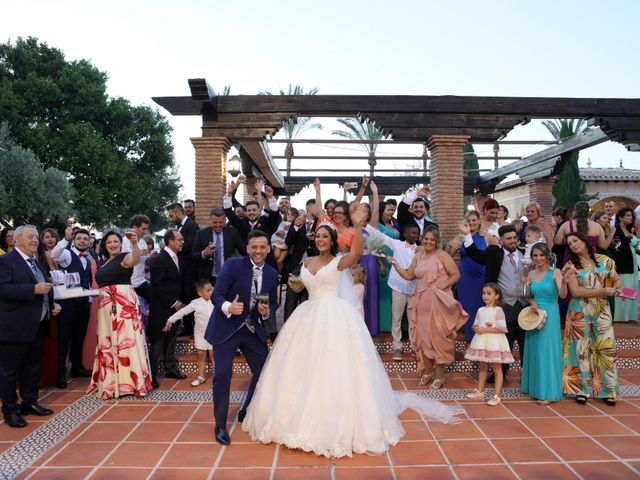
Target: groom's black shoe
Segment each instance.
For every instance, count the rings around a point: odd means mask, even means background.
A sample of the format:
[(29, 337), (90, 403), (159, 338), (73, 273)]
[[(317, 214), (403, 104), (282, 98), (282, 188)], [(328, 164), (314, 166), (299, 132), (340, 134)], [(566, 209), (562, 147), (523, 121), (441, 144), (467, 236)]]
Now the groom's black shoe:
[(231, 441), (229, 434), (226, 429), (219, 427), (215, 427), (215, 438), (217, 442), (223, 445), (228, 445), (232, 442)]
[(246, 409), (240, 409), (237, 416), (240, 423), (242, 423), (246, 416)]

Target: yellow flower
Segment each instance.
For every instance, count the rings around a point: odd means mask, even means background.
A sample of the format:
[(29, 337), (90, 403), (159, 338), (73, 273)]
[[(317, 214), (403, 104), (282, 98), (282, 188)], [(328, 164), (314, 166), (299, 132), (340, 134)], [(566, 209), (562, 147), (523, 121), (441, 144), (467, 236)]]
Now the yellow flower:
[(582, 392), (582, 381), (580, 369), (574, 366), (570, 365), (564, 365), (562, 374), (563, 390), (564, 394), (578, 394)]

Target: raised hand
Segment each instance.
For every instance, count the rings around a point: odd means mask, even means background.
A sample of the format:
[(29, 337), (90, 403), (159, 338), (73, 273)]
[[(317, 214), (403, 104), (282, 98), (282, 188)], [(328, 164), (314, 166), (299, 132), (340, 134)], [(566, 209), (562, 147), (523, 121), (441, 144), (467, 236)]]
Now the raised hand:
[(320, 191), (321, 185), (320, 179), (317, 176), (313, 184), (314, 186), (315, 191), (318, 192)]
[(368, 215), (368, 211), (366, 207), (362, 204), (360, 204), (355, 211), (351, 215), (351, 220), (354, 225), (362, 227), (366, 223), (366, 219)]
[(470, 228), (468, 224), (464, 221), (461, 221), (459, 225), (459, 229), (461, 232), (461, 233), (465, 235), (470, 234)]
[(228, 185), (227, 190), (227, 196), (231, 196), (236, 189), (236, 182), (235, 182), (232, 180), (231, 180)]
[(237, 184), (246, 183), (247, 178), (246, 177), (244, 174), (240, 174), (236, 179), (236, 182)]
[(369, 184), (370, 180), (368, 177), (364, 176), (362, 180), (362, 188), (364, 189)]
[(272, 198), (274, 195), (273, 189), (271, 186), (267, 185), (264, 186), (264, 191), (267, 197), (268, 198)]
[(239, 315), (243, 313), (244, 309), (244, 305), (243, 303), (239, 301), (239, 296), (237, 293), (234, 299), (229, 307), (228, 311), (233, 315)]
[(422, 185), (424, 186), (420, 187), (417, 191), (417, 194), (422, 197), (428, 195), (429, 191), (430, 191), (428, 186)]
[(255, 180), (254, 187), (257, 192), (261, 192), (262, 191), (264, 186), (264, 181), (261, 179), (259, 178)]
[(371, 189), (371, 190), (374, 195), (378, 193), (378, 189), (376, 184), (373, 179), (369, 181), (369, 185)]

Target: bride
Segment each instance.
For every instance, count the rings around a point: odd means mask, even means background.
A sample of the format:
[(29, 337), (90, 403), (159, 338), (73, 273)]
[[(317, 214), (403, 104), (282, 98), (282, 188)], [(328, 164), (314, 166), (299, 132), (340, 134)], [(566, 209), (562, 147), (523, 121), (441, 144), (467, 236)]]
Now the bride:
[(362, 229), (368, 212), (360, 208), (351, 216), (356, 232), (351, 252), (337, 258), (337, 235), (331, 226), (323, 224), (316, 231), (315, 243), (320, 255), (305, 260), (300, 276), (309, 293), (309, 299), (295, 310), (281, 330), (265, 364), (242, 426), (254, 439), (266, 443), (274, 442), (328, 457), (350, 456), (354, 453), (381, 454), (388, 450), (389, 445), (395, 445), (405, 433), (398, 417), (406, 407), (413, 408), (426, 417), (447, 423), (460, 421), (455, 415), (464, 411), (461, 407), (450, 406), (406, 392), (394, 392), (382, 363), (365, 324), (352, 302), (356, 297), (350, 295), (353, 284), (347, 280), (348, 268), (357, 262), (363, 251)]

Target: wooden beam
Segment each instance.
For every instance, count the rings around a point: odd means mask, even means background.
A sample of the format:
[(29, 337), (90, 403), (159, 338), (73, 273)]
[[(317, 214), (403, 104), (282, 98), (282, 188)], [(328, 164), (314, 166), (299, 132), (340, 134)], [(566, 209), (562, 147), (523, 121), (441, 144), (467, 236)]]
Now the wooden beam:
[(271, 156), (269, 149), (265, 142), (255, 141), (241, 142), (241, 148), (249, 154), (256, 167), (264, 178), (268, 181), (270, 185), (276, 188), (283, 188), (285, 184), (284, 178), (281, 173), (275, 162)]
[(421, 127), (462, 128), (466, 127), (473, 128), (495, 128), (511, 130), (516, 125), (522, 123), (527, 119), (521, 116), (490, 115), (468, 114), (448, 114), (444, 115), (434, 114), (414, 113), (410, 114), (402, 113), (394, 113), (390, 114), (386, 113), (363, 112), (357, 117), (362, 121), (367, 119), (382, 128), (391, 129), (398, 127)]
[(382, 129), (382, 133), (391, 135), (394, 139), (405, 140), (413, 140), (418, 141), (429, 138), (435, 135), (444, 135), (469, 136), (472, 144), (475, 141), (495, 141), (502, 137), (506, 136), (508, 130), (499, 129), (471, 128), (436, 127), (424, 128), (397, 128), (395, 127), (388, 130)]
[[(557, 159), (561, 154), (590, 147), (604, 142), (609, 139), (603, 132), (598, 129), (592, 129), (581, 135), (572, 138), (555, 146), (553, 146), (523, 159), (499, 168), (490, 173), (482, 175), (479, 179), (479, 184), (490, 182), (507, 176), (529, 167), (537, 166), (542, 170), (547, 167), (543, 163), (549, 160)], [(524, 170), (527, 172), (532, 172), (532, 170)]]

